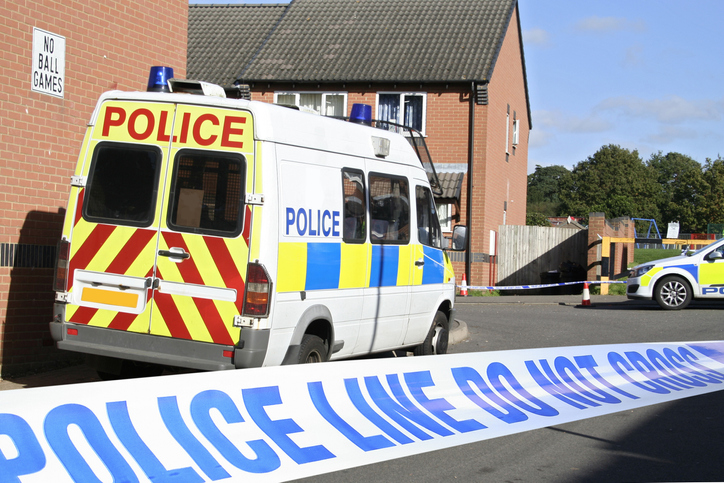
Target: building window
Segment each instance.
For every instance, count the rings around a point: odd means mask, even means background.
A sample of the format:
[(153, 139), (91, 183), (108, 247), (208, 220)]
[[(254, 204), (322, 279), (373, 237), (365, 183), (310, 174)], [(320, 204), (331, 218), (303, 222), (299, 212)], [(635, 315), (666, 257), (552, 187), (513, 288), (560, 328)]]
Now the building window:
[(516, 147), (519, 143), (519, 136), (520, 120), (516, 118), (513, 122), (513, 137), (512, 141), (513, 147)]
[(442, 203), (437, 205), (437, 212), (440, 225), (443, 232), (448, 233), (452, 231), (452, 204), (448, 203)]
[[(510, 115), (509, 111), (506, 115), (506, 142), (505, 149), (506, 155), (509, 154), (510, 138)], [(506, 159), (507, 161), (507, 156)]]
[[(414, 128), (424, 134), (426, 121), (426, 93), (378, 93), (377, 100), (377, 119), (380, 121), (388, 121)], [(389, 130), (397, 132), (399, 129), (393, 126), (386, 126)]]
[(329, 93), (309, 92), (281, 92), (275, 94), (275, 98), (274, 102), (278, 104), (293, 105), (306, 109), (312, 110), (322, 115), (342, 117), (346, 115), (346, 93), (333, 92)]

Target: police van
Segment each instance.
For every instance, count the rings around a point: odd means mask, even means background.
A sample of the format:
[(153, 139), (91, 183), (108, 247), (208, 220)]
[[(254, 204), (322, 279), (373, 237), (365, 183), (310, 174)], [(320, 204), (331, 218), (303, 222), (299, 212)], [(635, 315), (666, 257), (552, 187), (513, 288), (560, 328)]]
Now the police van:
[[(71, 185), (55, 276), (56, 303), (50, 329), (58, 348), (90, 355), (100, 372), (117, 375), (131, 367), (171, 366), (207, 370), (232, 369), (341, 359), (375, 352), (404, 349), (420, 354), (445, 353), (454, 310), (455, 278), (450, 260), (445, 250), (427, 171), (406, 136), (369, 126), (369, 106), (361, 106), (362, 124), (315, 115), (272, 104), (225, 97), (220, 86), (171, 79), (161, 70), (153, 72), (148, 92), (107, 92), (101, 96), (89, 122)], [(460, 234), (457, 249), (465, 249), (465, 227), (459, 226)]]
[(724, 238), (689, 254), (687, 250), (680, 256), (648, 262), (637, 266), (632, 269), (627, 284), (627, 298), (632, 299), (654, 299), (663, 309), (672, 310), (683, 309), (691, 302), (692, 298), (701, 299), (724, 299)]

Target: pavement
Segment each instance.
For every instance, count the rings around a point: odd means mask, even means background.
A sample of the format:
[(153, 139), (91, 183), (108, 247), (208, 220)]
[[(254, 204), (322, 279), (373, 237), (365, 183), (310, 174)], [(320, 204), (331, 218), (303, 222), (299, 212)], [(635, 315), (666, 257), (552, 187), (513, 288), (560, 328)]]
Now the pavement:
[[(95, 370), (85, 365), (74, 365), (50, 371), (4, 379), (0, 379), (0, 391), (18, 389), (99, 381)], [(582, 304), (582, 295), (513, 295), (456, 297), (456, 305), (479, 304), (502, 304), (569, 305), (574, 306)], [(450, 328), (450, 339), (449, 344), (453, 345), (463, 341), (468, 337), (468, 328), (464, 321), (454, 320)], [(591, 305), (615, 304), (627, 301), (626, 296), (599, 295), (593, 295), (591, 299)]]

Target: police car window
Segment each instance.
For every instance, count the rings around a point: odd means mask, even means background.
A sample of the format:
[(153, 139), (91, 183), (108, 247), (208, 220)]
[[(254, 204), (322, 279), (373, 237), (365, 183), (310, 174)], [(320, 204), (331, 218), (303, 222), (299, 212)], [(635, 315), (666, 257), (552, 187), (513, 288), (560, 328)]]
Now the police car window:
[(168, 224), (172, 229), (185, 232), (214, 234), (222, 236), (237, 236), (242, 231), (242, 201), (244, 173), (244, 159), (241, 155), (230, 153), (218, 153), (205, 151), (183, 150), (176, 155), (172, 184), (172, 193), (168, 218)]
[(370, 173), (369, 179), (370, 240), (374, 243), (394, 243), (399, 244), (408, 243), (410, 238), (410, 221), (409, 188), (408, 182), (406, 178)]
[(441, 230), (433, 196), (430, 190), (421, 186), (416, 186), (416, 200), (417, 220), (418, 238), (419, 242), (425, 245), (437, 248), (441, 248)]
[(83, 211), (84, 218), (91, 221), (134, 226), (149, 226), (153, 221), (162, 153), (158, 147), (115, 143), (99, 143), (95, 149), (87, 186)]
[(348, 243), (363, 243), (366, 239), (366, 201), (364, 173), (362, 171), (345, 169), (342, 172), (344, 204), (343, 231), (343, 240)]

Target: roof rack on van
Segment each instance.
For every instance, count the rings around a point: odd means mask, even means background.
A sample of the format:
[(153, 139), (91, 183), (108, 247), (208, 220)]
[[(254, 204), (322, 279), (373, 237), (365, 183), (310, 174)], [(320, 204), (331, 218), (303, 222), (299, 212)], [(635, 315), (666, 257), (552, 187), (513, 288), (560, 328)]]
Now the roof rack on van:
[(406, 138), (416, 153), (427, 175), (433, 195), (442, 196), (443, 191), (423, 135), (419, 130), (405, 125), (389, 121), (385, 121), (372, 119), (361, 122), (357, 119), (351, 119), (350, 117), (336, 116), (326, 116), (337, 119), (354, 122), (359, 122), (376, 128), (401, 134)]

